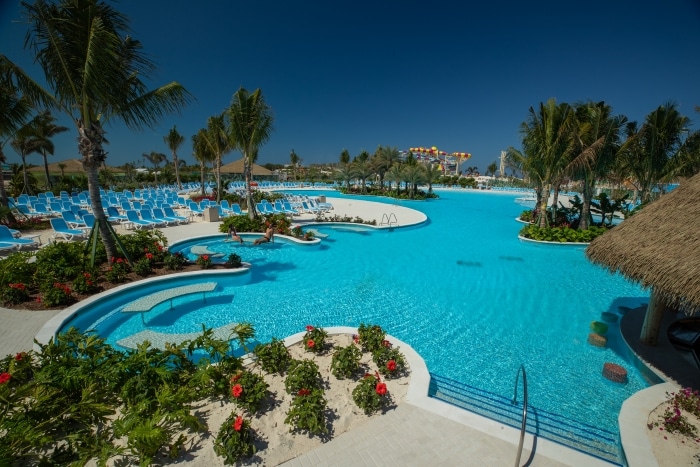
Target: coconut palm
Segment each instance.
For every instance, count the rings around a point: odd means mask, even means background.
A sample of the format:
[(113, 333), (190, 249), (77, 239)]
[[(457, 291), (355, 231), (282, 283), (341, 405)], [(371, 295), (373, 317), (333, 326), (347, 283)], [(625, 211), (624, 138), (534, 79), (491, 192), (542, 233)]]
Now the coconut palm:
[(160, 164), (168, 160), (166, 154), (156, 152), (152, 150), (150, 154), (143, 153), (144, 160), (148, 160), (154, 167), (154, 182), (157, 186), (158, 181), (157, 178)]
[(353, 175), (361, 180), (362, 193), (366, 193), (366, 182), (368, 178), (375, 174), (375, 170), (373, 166), (368, 159), (369, 155), (367, 153), (367, 158), (362, 158), (361, 159), (359, 155), (351, 164), (352, 171)]
[(299, 162), (299, 158), (297, 154), (295, 152), (293, 148), (290, 154), (290, 161), (295, 182), (297, 178), (296, 173), (297, 165)]
[(23, 186), (21, 192), (26, 193), (30, 195), (34, 194), (31, 185), (30, 187), (26, 163), (26, 157), (33, 152), (39, 152), (39, 142), (34, 136), (37, 116), (16, 132), (11, 144), (11, 145), (20, 156), (22, 160)]
[(350, 185), (350, 180), (352, 180), (354, 176), (354, 171), (351, 165), (345, 164), (340, 166), (340, 167), (336, 169), (336, 175), (341, 182), (345, 182), (347, 188), (349, 189)]
[[(397, 195), (401, 194), (400, 193), (400, 186), (403, 179), (402, 169), (401, 165), (397, 163), (390, 168), (385, 175), (385, 179), (389, 182), (389, 190), (391, 190), (391, 182), (396, 182)], [(441, 173), (438, 168), (438, 172), (441, 176)]]
[(383, 190), (385, 174), (393, 165), (399, 161), (400, 151), (395, 147), (384, 147), (380, 145), (375, 153), (373, 160), (373, 164), (377, 174), (379, 175), (381, 189)]
[(432, 185), (442, 176), (442, 172), (437, 164), (428, 163), (423, 166), (424, 168), (425, 181), (428, 185), (428, 193), (432, 193)]
[(571, 130), (573, 118), (573, 108), (568, 104), (564, 103), (557, 105), (556, 100), (552, 98), (545, 103), (540, 103), (537, 110), (530, 106), (527, 120), (521, 124), (520, 131), (523, 137), (523, 153), (528, 157), (524, 165), (529, 176), (541, 193), (537, 214), (539, 227), (545, 227), (548, 223), (547, 214), (547, 204), (550, 192), (554, 186), (560, 184), (570, 162), (571, 149)]
[(228, 122), (227, 132), (233, 145), (243, 153), (244, 165), (244, 173), (246, 185), (246, 194), (249, 216), (252, 220), (256, 215), (255, 209), (249, 207), (254, 205), (251, 188), (252, 174), (252, 166), (257, 155), (259, 147), (269, 140), (273, 128), (272, 124), (273, 120), (270, 107), (265, 102), (261, 90), (257, 89), (251, 93), (241, 87), (234, 95), (230, 106), (226, 111)]
[(175, 125), (169, 132), (168, 135), (164, 137), (164, 141), (170, 150), (172, 155), (176, 181), (177, 186), (181, 191), (182, 187), (179, 171), (179, 162), (177, 152), (178, 148), (185, 142), (185, 137), (178, 132)]
[(229, 152), (233, 149), (229, 135), (226, 128), (225, 113), (219, 115), (210, 117), (207, 121), (206, 131), (203, 135), (204, 141), (209, 147), (211, 152), (214, 156), (214, 174), (216, 179), (217, 189), (217, 202), (220, 202), (222, 185), (221, 178), (221, 168), (223, 155)]
[(410, 185), (409, 199), (414, 199), (416, 194), (418, 185), (425, 182), (425, 172), (421, 165), (408, 165), (402, 170), (402, 175), (403, 181), (405, 181), (407, 185), (407, 189)]
[[(87, 175), (88, 185), (96, 226), (105, 246), (107, 256), (110, 260), (116, 254), (116, 235), (107, 221), (101, 198), (98, 177), (99, 169), (106, 159), (104, 125), (113, 120), (121, 120), (130, 128), (136, 129), (156, 124), (162, 116), (181, 109), (191, 99), (186, 90), (176, 81), (149, 91), (146, 86), (154, 66), (142, 50), (142, 44), (129, 35), (128, 19), (107, 3), (97, 0), (59, 0), (55, 2), (39, 0), (32, 2), (20, 2), (30, 26), (25, 42), (43, 70), (45, 79), (56, 99), (51, 103), (71, 118), (78, 131), (78, 148)], [(31, 82), (22, 72), (22, 79)]]
[(194, 158), (200, 163), (200, 173), (201, 193), (204, 197), (206, 188), (205, 181), (206, 163), (216, 161), (216, 156), (207, 141), (207, 129), (201, 129), (198, 133), (192, 136), (193, 154)]
[(34, 138), (36, 138), (38, 146), (38, 152), (42, 155), (47, 186), (50, 190), (52, 186), (49, 173), (47, 155), (53, 155), (55, 147), (51, 138), (59, 133), (67, 131), (68, 127), (60, 126), (55, 124), (55, 119), (48, 110), (40, 113), (35, 123), (34, 130)]

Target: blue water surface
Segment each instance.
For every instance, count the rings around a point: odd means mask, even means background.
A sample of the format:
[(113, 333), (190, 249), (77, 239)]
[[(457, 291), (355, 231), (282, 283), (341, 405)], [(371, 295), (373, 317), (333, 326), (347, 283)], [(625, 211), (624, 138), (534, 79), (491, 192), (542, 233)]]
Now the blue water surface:
[[(611, 431), (617, 431), (617, 416), (623, 400), (651, 383), (638, 371), (620, 339), (618, 325), (611, 324), (608, 349), (596, 348), (587, 343), (591, 321), (600, 321), (602, 311), (619, 312), (618, 305), (635, 306), (648, 301), (648, 292), (587, 262), (583, 247), (539, 245), (521, 241), (516, 237), (522, 225), (514, 220), (523, 208), (514, 202), (516, 195), (441, 190), (438, 201), (388, 201), (387, 213), (394, 202), (424, 212), (430, 221), (417, 227), (382, 230), (325, 225), (314, 227), (329, 236), (315, 246), (279, 242), (257, 246), (221, 242), (222, 235), (181, 245), (185, 252), (195, 243), (225, 255), (234, 252), (253, 265), (249, 274), (195, 280), (218, 281), (219, 287), (204, 303), (189, 297), (163, 304), (147, 314), (129, 314), (116, 312), (123, 304), (154, 290), (143, 289), (96, 305), (67, 325), (94, 329), (113, 343), (145, 329), (166, 333), (200, 332), (203, 324), (214, 328), (234, 322), (252, 322), (260, 342), (302, 331), (307, 324), (318, 326), (357, 326), (361, 323), (379, 324), (391, 334), (411, 345), (425, 360), (431, 372), (507, 397), (512, 397), (515, 374), (522, 363), (528, 371), (530, 405)], [(623, 385), (609, 382), (601, 374), (604, 362), (618, 363), (628, 370), (629, 382)], [(192, 278), (177, 284), (192, 283)]]

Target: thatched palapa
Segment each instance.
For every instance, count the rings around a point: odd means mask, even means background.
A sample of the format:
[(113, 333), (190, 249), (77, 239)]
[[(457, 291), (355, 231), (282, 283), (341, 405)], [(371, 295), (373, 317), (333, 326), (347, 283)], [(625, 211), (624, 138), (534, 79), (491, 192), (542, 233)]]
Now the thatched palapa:
[[(700, 313), (700, 173), (681, 183), (679, 187), (655, 201), (605, 234), (595, 239), (586, 250), (587, 257), (594, 263), (602, 265), (612, 272), (619, 272), (629, 279), (652, 291), (651, 309), (657, 301), (660, 315), (665, 307), (671, 307), (689, 314)], [(648, 309), (647, 318), (651, 314)]]
[[(244, 162), (243, 158), (240, 159), (221, 166), (221, 173), (228, 174), (243, 174), (244, 170)], [(273, 172), (257, 164), (252, 164), (252, 175), (257, 176), (268, 176), (273, 175)]]

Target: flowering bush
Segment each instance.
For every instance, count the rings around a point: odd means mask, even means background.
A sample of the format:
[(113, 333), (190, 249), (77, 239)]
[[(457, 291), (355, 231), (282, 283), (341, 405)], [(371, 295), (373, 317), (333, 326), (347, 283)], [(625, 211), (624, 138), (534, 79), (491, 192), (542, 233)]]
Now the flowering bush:
[(55, 282), (52, 284), (46, 284), (42, 285), (42, 296), (41, 300), (46, 306), (51, 307), (65, 305), (72, 301), (71, 290), (69, 286), (60, 282)]
[(304, 389), (314, 389), (322, 387), (322, 381), (318, 366), (316, 363), (310, 360), (291, 360), (287, 376), (285, 380), (285, 388), (288, 394), (295, 394)]
[(18, 283), (11, 283), (5, 286), (3, 286), (0, 292), (3, 304), (11, 304), (15, 305), (23, 302), (29, 300), (29, 294), (26, 285), (20, 282)]
[(357, 406), (363, 410), (366, 415), (371, 415), (385, 405), (389, 399), (386, 384), (382, 382), (377, 372), (373, 375), (367, 373), (352, 392), (353, 399)]
[(372, 354), (374, 363), (379, 367), (379, 372), (386, 377), (396, 377), (400, 376), (404, 373), (406, 366), (405, 358), (398, 348), (383, 347)]
[(95, 281), (94, 275), (89, 272), (84, 272), (78, 276), (74, 279), (72, 284), (75, 292), (80, 294), (87, 295), (96, 292), (99, 288)]
[(289, 365), (291, 358), (289, 351), (283, 341), (273, 338), (270, 343), (257, 345), (253, 351), (257, 358), (263, 370), (268, 373), (281, 373), (285, 371)]
[(385, 341), (386, 333), (379, 325), (366, 325), (362, 322), (358, 329), (359, 343), (362, 345), (363, 349), (373, 353), (385, 346)]
[(239, 372), (231, 378), (231, 394), (236, 405), (246, 410), (251, 414), (257, 412), (267, 395), (268, 385), (262, 377), (249, 371), (244, 371)]
[(241, 257), (235, 253), (231, 253), (227, 259), (226, 263), (226, 267), (231, 268), (240, 268), (242, 265)]
[(331, 372), (337, 379), (350, 378), (359, 370), (361, 357), (361, 352), (359, 348), (353, 344), (346, 347), (338, 347), (333, 354), (331, 364)]
[(697, 390), (694, 391), (690, 388), (685, 388), (675, 393), (667, 393), (669, 405), (665, 410), (659, 421), (653, 422), (648, 425), (649, 429), (662, 425), (659, 429), (664, 429), (670, 433), (678, 433), (682, 435), (695, 438), (698, 435), (696, 426), (688, 420), (683, 411), (694, 415), (700, 418), (700, 392)]
[(174, 253), (174, 254), (167, 252), (163, 258), (164, 267), (169, 270), (175, 271), (176, 270), (182, 270), (187, 261), (182, 253), (178, 252)]
[(307, 324), (306, 328), (306, 332), (302, 340), (302, 344), (306, 351), (317, 353), (320, 353), (324, 350), (325, 340), (328, 336), (327, 332), (322, 328), (317, 328)]
[(226, 420), (221, 427), (214, 442), (214, 449), (217, 454), (224, 458), (225, 464), (234, 464), (243, 458), (252, 456), (256, 451), (254, 443), (254, 432), (250, 427), (250, 423), (234, 412)]
[(318, 388), (312, 389), (301, 388), (297, 393), (293, 400), (289, 410), (285, 419), (285, 424), (291, 425), (293, 430), (305, 430), (311, 433), (316, 434), (327, 433), (328, 429), (326, 425), (325, 414), (327, 402), (325, 398), (323, 389)]
[(118, 258), (112, 257), (110, 265), (108, 269), (105, 273), (105, 279), (112, 283), (121, 283), (126, 281), (130, 268), (128, 262), (122, 258)]
[(202, 268), (203, 269), (209, 269), (212, 265), (212, 261), (209, 255), (201, 255), (196, 259), (196, 264)]
[(148, 253), (147, 252), (146, 257), (142, 258), (135, 262), (133, 268), (135, 273), (140, 276), (144, 277), (150, 275), (152, 272), (152, 261), (147, 257), (152, 254)]

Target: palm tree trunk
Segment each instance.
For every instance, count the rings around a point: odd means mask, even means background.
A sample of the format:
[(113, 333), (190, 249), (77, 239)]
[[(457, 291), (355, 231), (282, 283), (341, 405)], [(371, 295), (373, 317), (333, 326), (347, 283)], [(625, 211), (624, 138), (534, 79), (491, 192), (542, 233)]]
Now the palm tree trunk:
[(558, 200), (560, 189), (560, 185), (558, 182), (555, 186), (553, 195), (552, 214), (552, 223), (556, 223), (557, 215)]
[(539, 210), (538, 215), (538, 225), (540, 228), (544, 228), (548, 226), (547, 208), (549, 196), (551, 189), (551, 185), (545, 184), (542, 189), (542, 194), (540, 200)]
[(216, 171), (215, 171), (217, 183), (217, 200), (216, 198), (217, 203), (220, 203), (221, 199), (221, 165), (222, 159), (221, 155), (219, 155), (216, 160)]
[(592, 188), (589, 182), (588, 177), (584, 177), (584, 182), (582, 192), (582, 205), (579, 222), (578, 230), (587, 230), (590, 226), (589, 222), (590, 216), (590, 209), (592, 194)]
[(244, 173), (246, 188), (246, 201), (249, 219), (253, 219), (256, 218), (255, 204), (254, 203), (251, 188), (252, 177), (251, 162), (248, 157), (247, 153), (244, 152)]
[(45, 175), (46, 179), (46, 184), (48, 189), (52, 189), (52, 185), (51, 182), (48, 168), (48, 164), (46, 152), (42, 150), (42, 154), (44, 162)]
[(32, 195), (33, 194), (30, 189), (29, 184), (28, 172), (26, 166), (26, 157), (25, 155), (21, 155), (22, 160), (22, 164), (23, 176), (24, 186), (22, 191), (25, 192), (25, 189), (28, 195)]
[(201, 161), (200, 166), (200, 181), (202, 192), (202, 196), (206, 195), (205, 194), (205, 163)]
[(182, 186), (180, 178), (179, 169), (179, 165), (178, 158), (176, 153), (173, 153), (173, 159), (175, 171), (176, 178), (176, 182), (179, 190), (182, 190)]

